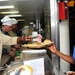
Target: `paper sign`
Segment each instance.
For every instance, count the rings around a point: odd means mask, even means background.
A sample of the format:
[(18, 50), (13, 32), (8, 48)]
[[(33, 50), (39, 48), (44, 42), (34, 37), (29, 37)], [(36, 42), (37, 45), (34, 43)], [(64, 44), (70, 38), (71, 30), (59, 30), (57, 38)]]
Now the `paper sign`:
[(41, 59), (36, 59), (25, 61), (24, 60), (24, 65), (26, 65), (30, 66), (33, 70), (33, 74), (31, 75), (45, 75), (44, 72), (45, 74), (44, 69), (44, 58), (39, 58)]

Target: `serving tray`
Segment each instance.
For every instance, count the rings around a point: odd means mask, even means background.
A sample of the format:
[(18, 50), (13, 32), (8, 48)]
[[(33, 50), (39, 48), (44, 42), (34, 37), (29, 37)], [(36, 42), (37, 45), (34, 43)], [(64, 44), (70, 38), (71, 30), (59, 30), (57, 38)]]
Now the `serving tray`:
[(42, 43), (34, 42), (36, 43), (26, 44), (22, 45), (22, 47), (27, 48), (41, 48), (52, 45), (54, 43), (52, 42), (47, 43), (41, 42)]

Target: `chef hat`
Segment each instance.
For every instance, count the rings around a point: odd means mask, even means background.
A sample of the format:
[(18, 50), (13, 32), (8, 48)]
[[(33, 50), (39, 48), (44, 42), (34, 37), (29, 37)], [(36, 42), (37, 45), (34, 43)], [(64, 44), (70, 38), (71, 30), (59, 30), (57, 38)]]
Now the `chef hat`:
[(12, 24), (17, 24), (19, 22), (14, 18), (12, 18)]
[(12, 22), (10, 18), (7, 16), (5, 16), (5, 17), (1, 19), (2, 25), (12, 26)]

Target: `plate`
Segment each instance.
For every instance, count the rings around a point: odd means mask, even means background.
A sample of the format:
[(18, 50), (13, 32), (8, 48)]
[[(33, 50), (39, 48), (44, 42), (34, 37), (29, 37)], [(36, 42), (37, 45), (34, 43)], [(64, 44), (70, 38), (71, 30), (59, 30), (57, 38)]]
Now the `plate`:
[(36, 42), (37, 43), (27, 44), (22, 45), (22, 47), (27, 48), (42, 48), (46, 46), (52, 45), (53, 43), (54, 42), (47, 43), (43, 43), (45, 42), (40, 43)]

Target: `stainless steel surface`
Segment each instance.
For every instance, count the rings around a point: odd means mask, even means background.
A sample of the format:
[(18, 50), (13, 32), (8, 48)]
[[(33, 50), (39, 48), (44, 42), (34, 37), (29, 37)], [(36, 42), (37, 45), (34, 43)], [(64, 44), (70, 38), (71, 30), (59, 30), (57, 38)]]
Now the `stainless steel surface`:
[(56, 67), (58, 61), (56, 55), (53, 55), (52, 58), (53, 67), (55, 75), (67, 75), (61, 70), (59, 69), (61, 68)]
[[(24, 56), (23, 57), (24, 59), (22, 61), (13, 62), (10, 64), (10, 67), (7, 68), (3, 74), (3, 75), (8, 75), (10, 71), (10, 72), (13, 70), (17, 67), (26, 63), (25, 62), (30, 61), (31, 64), (35, 66), (36, 65), (36, 68), (38, 68), (39, 66), (37, 63), (34, 62), (34, 64), (31, 61), (33, 61), (33, 60), (38, 60), (37, 62), (39, 62), (41, 64), (42, 68), (45, 71), (43, 72), (44, 74), (41, 75), (54, 75), (53, 66), (51, 59), (48, 57), (48, 55), (46, 54), (46, 50), (42, 49), (43, 51), (41, 51), (41, 49), (39, 50), (39, 52), (37, 52), (38, 50), (36, 50), (36, 52), (34, 52), (35, 50), (34, 51), (32, 50), (30, 51), (30, 52), (23, 53), (23, 55), (25, 55), (25, 59)], [(43, 61), (42, 62), (39, 62), (39, 60), (38, 59), (43, 59)], [(37, 75), (40, 75), (40, 74), (37, 74)], [(39, 71), (42, 70), (40, 69)], [(35, 75), (35, 74), (32, 74)], [(31, 52), (31, 51), (33, 51)], [(28, 57), (30, 57), (28, 58)], [(24, 61), (22, 62), (22, 61)], [(42, 63), (42, 64), (41, 64)], [(37, 65), (36, 65), (37, 64)], [(43, 66), (42, 65), (43, 65)], [(34, 68), (33, 68), (34, 69)], [(38, 69), (37, 69), (38, 70)], [(7, 73), (8, 73), (8, 74)]]
[[(34, 49), (36, 50), (32, 49), (31, 50), (22, 52), (22, 56), (23, 60), (33, 60), (37, 59), (44, 58), (44, 65), (45, 75), (53, 75), (54, 74), (52, 61), (51, 60), (48, 56), (45, 49), (36, 49), (38, 50)], [(40, 64), (41, 64), (41, 63), (40, 62)]]
[[(50, 63), (48, 63), (49, 61), (46, 56), (44, 56), (45, 57), (45, 59), (47, 62), (44, 63), (46, 64), (46, 70), (49, 66), (51, 71), (52, 70), (53, 71), (53, 73), (55, 73), (55, 75), (65, 75), (62, 70), (62, 71), (60, 69), (56, 67), (56, 62), (57, 62), (56, 56), (55, 55), (53, 55), (53, 61), (50, 60)], [(4, 73), (7, 73), (8, 72), (8, 70), (11, 71), (11, 69), (14, 69), (15, 67), (18, 67), (18, 66), (23, 65), (23, 61), (21, 60), (19, 62), (17, 61), (17, 62), (13, 62), (10, 64), (10, 67), (7, 68), (2, 75), (4, 75)], [(34, 58), (34, 56), (36, 56), (36, 57), (40, 58), (40, 54), (39, 57), (38, 57), (38, 55), (35, 55), (35, 52), (34, 52), (34, 55), (32, 57)], [(29, 56), (30, 58), (28, 58), (29, 59), (32, 58)], [(31, 55), (32, 53), (30, 53)], [(46, 52), (43, 52), (46, 53)], [(45, 50), (44, 50), (45, 51)], [(41, 55), (42, 56), (42, 55)], [(53, 69), (53, 70), (52, 69)], [(50, 75), (51, 75), (51, 74)], [(53, 75), (54, 75), (54, 74)]]
[[(58, 11), (58, 7), (57, 3), (58, 5), (57, 0), (50, 0), (50, 7), (51, 19), (51, 40), (54, 41), (54, 42), (56, 45), (59, 50), (59, 24)], [(60, 58), (56, 56), (57, 62), (56, 63), (56, 67), (59, 68), (60, 67), (59, 62), (60, 64), (59, 59)]]
[(9, 73), (15, 69), (15, 68), (20, 66), (23, 65), (23, 61), (22, 60), (18, 61), (11, 62), (11, 64), (7, 66), (9, 67), (7, 68), (0, 74), (3, 75), (9, 75)]

